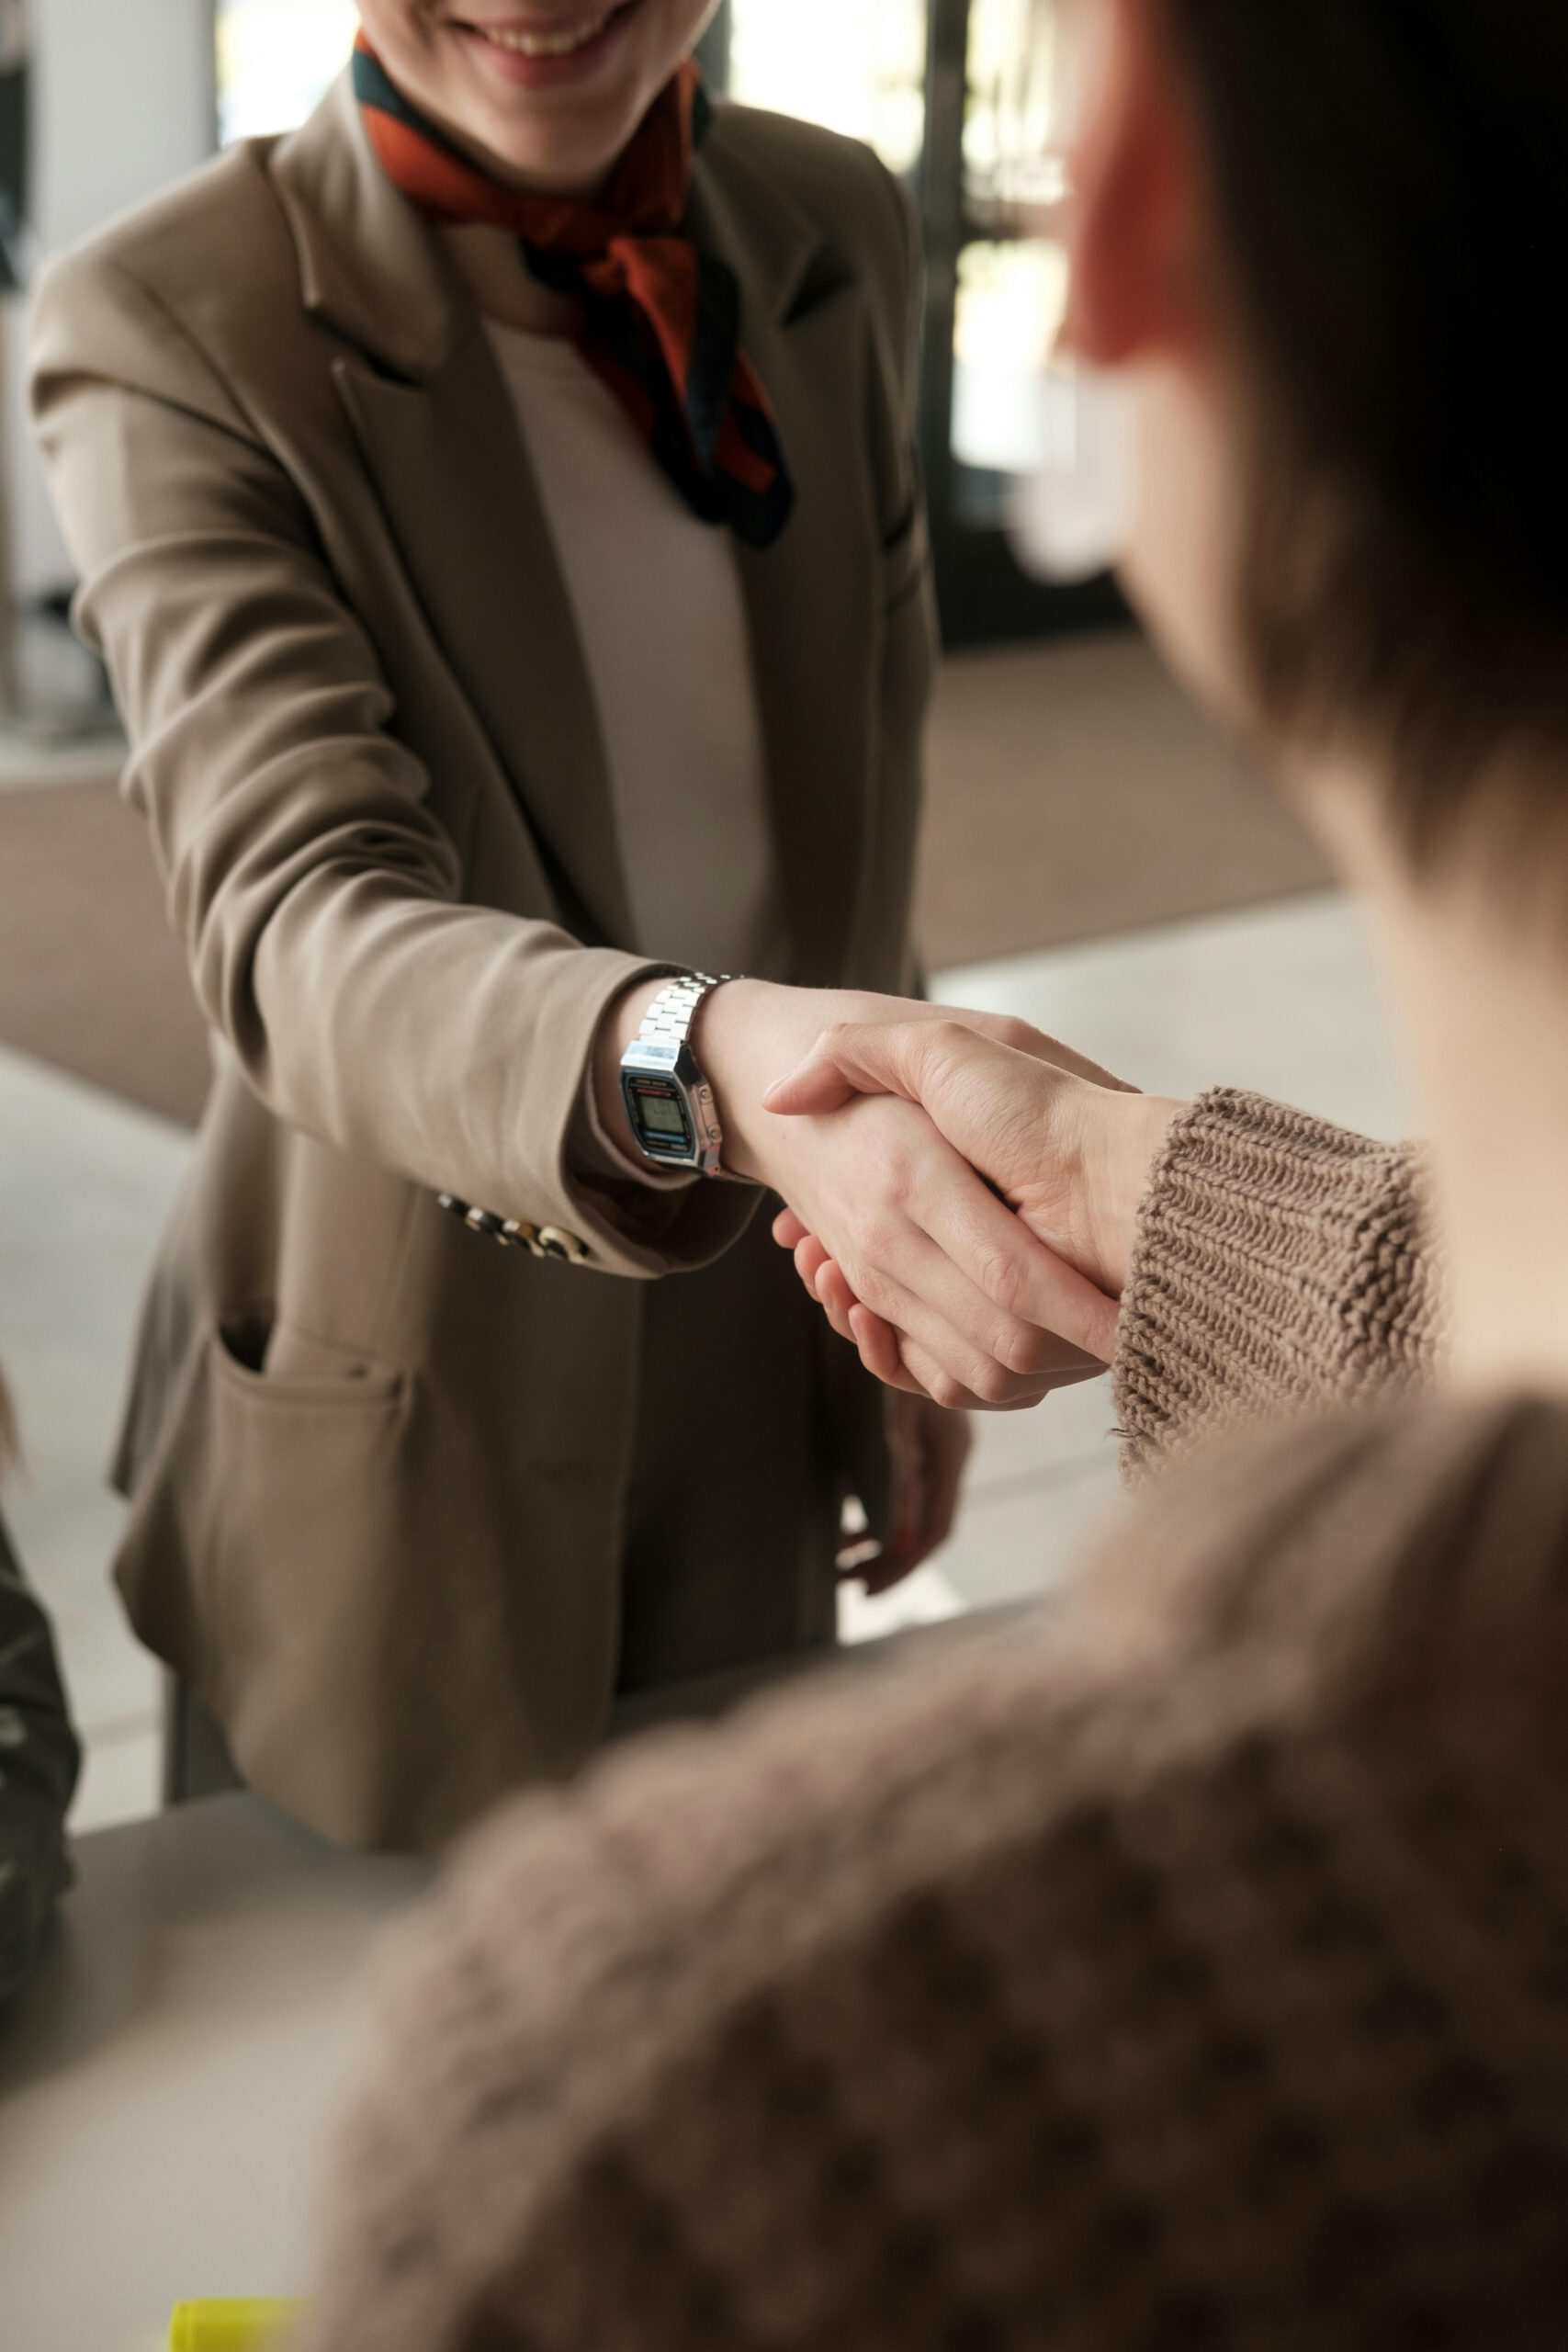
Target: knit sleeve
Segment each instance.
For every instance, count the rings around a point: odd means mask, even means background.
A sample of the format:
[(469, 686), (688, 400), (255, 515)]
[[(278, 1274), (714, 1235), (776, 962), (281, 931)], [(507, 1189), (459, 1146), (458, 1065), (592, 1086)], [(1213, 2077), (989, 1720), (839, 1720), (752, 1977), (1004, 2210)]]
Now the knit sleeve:
[(1377, 1392), (1422, 1384), (1435, 1366), (1441, 1340), (1437, 1271), (1424, 1215), (1421, 1158), (1412, 1148), (1382, 1145), (1245, 1091), (1219, 1088), (1203, 1095), (1175, 1122), (1155, 1166), (1144, 1202), (1125, 1298), (1113, 1381), (1128, 1482), (1136, 1485), (1162, 1466), (1242, 1424), (1359, 1401)]

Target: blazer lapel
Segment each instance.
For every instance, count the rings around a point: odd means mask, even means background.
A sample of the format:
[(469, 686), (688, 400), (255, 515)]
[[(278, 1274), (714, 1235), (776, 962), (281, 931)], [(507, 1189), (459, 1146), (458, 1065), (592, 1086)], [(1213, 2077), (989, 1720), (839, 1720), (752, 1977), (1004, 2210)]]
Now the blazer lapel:
[[(608, 774), (588, 671), (556, 552), (505, 387), (470, 303), (424, 223), (388, 180), (371, 152), (345, 75), (305, 128), (277, 148), (271, 169), (296, 236), (305, 302), (366, 356), (338, 361), (338, 387), (416, 588), (453, 670), (476, 707), (588, 933), (622, 944), (632, 936)], [(691, 232), (735, 269), (741, 288), (744, 341), (776, 413), (796, 490), (796, 510), (780, 540), (764, 552), (738, 549), (763, 740), (771, 819), (799, 981), (822, 985), (840, 978), (853, 933), (873, 807), (882, 625), (878, 567), (882, 533), (863, 448), (872, 341), (858, 288), (804, 212), (728, 137), (722, 106), (693, 176)]]
[(364, 357), (343, 355), (333, 369), (340, 394), (410, 575), (445, 657), (484, 725), (556, 875), (566, 917), (587, 939), (629, 944), (631, 926), (606, 763), (592, 685), (564, 579), (508, 391), (469, 300), (450, 271), (437, 241), (375, 162), (345, 79), (274, 160), (273, 174), (296, 235), (306, 305), (361, 348)]
[(742, 289), (743, 340), (774, 410), (796, 490), (795, 512), (779, 540), (766, 551), (739, 550), (765, 751), (772, 823), (796, 963), (794, 978), (809, 986), (842, 980), (864, 867), (876, 739), (882, 620), (876, 571), (882, 534), (864, 457), (869, 334), (858, 288), (826, 251), (816, 225), (726, 141), (722, 107), (694, 175), (690, 220), (695, 235), (736, 269)]

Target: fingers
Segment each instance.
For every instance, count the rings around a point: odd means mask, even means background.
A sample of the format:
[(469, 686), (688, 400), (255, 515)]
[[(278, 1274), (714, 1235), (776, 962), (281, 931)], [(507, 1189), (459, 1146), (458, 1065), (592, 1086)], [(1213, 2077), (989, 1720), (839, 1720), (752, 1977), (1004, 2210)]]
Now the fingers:
[(921, 1383), (946, 1405), (974, 1398), (990, 1408), (1036, 1401), (1060, 1378), (1064, 1347), (1108, 1362), (1115, 1348), (1116, 1304), (1041, 1243), (919, 1112), (902, 1102), (863, 1101), (845, 1115), (851, 1125), (824, 1121), (823, 1131), (850, 1146), (834, 1174), (841, 1197), (826, 1240), (798, 1215), (780, 1231), (803, 1229), (794, 1250), (799, 1277), (821, 1302), (840, 1336), (854, 1338), (850, 1310), (857, 1301), (920, 1347), (942, 1371), (943, 1388)]
[(853, 1333), (851, 1319), (853, 1311), (859, 1303), (852, 1289), (836, 1262), (830, 1259), (825, 1259), (816, 1276), (816, 1295), (834, 1329), (840, 1337), (853, 1344)]
[(1105, 1364), (1114, 1356), (1119, 1318), (1118, 1304), (1036, 1238), (1020, 1218), (964, 1169), (962, 1182), (940, 1165), (923, 1172), (910, 1211), (936, 1245), (998, 1311), (1000, 1321), (994, 1327), (998, 1361), (1015, 1372), (1032, 1373), (1048, 1367), (1058, 1340)]
[(998, 1405), (953, 1382), (936, 1361), (918, 1342), (895, 1335), (902, 1369), (934, 1402), (953, 1412), (1027, 1411), (1034, 1409), (1057, 1389), (1104, 1376), (1106, 1367), (1070, 1350), (1063, 1349), (1061, 1361), (1032, 1390)]
[(904, 1363), (899, 1338), (889, 1324), (862, 1305), (857, 1304), (849, 1310), (850, 1338), (858, 1350), (864, 1368), (883, 1385), (922, 1398), (929, 1393)]
[(919, 1342), (951, 1379), (993, 1406), (1041, 1392), (1040, 1376), (1055, 1361), (1055, 1344), (1048, 1333), (1031, 1331), (991, 1304), (918, 1225), (908, 1223), (896, 1232), (879, 1227), (873, 1236), (876, 1245), (861, 1262), (848, 1250), (838, 1261), (854, 1296), (900, 1332)]
[(1102, 1360), (1043, 1333), (1037, 1378), (1018, 1385), (1005, 1397), (983, 1396), (952, 1376), (931, 1352), (909, 1341), (885, 1318), (858, 1300), (841, 1269), (809, 1235), (796, 1249), (795, 1261), (805, 1287), (823, 1308), (836, 1334), (855, 1347), (867, 1372), (882, 1384), (912, 1396), (931, 1397), (953, 1411), (1030, 1410), (1054, 1390), (1103, 1376), (1106, 1368)]
[(937, 1024), (921, 1022), (890, 1023), (839, 1023), (825, 1030), (803, 1062), (762, 1094), (764, 1108), (782, 1116), (815, 1115), (838, 1109), (855, 1093), (891, 1093), (919, 1102), (921, 1058), (917, 1042), (921, 1033)]
[(839, 1108), (855, 1093), (892, 1093), (929, 1103), (928, 1085), (934, 1059), (953, 1054), (953, 1033), (1006, 1055), (1016, 1054), (1085, 1083), (1123, 1093), (1136, 1091), (1095, 1062), (1025, 1022), (1012, 1017), (943, 1007), (895, 1022), (840, 1023), (825, 1029), (804, 1061), (763, 1093), (764, 1107), (778, 1115), (816, 1115)]
[(830, 1237), (831, 1250), (856, 1297), (903, 1333), (920, 1341), (948, 1374), (990, 1404), (1011, 1401), (1019, 1381), (1029, 1383), (1055, 1367), (1060, 1341), (1108, 1362), (1113, 1352), (1118, 1309), (1095, 1285), (1055, 1257), (923, 1118), (900, 1104), (863, 1102), (853, 1114), (863, 1123), (854, 1193), (843, 1228)]
[(893, 1457), (893, 1525), (891, 1536), (878, 1557), (863, 1562), (859, 1571), (868, 1595), (884, 1594), (919, 1568), (945, 1543), (952, 1532), (972, 1440), (965, 1417), (943, 1412), (923, 1398), (901, 1398), (891, 1410), (889, 1432)]
[(794, 1255), (796, 1271), (809, 1296), (827, 1312), (829, 1321), (840, 1339), (851, 1340), (847, 1306), (853, 1299), (836, 1267), (831, 1270), (837, 1281), (825, 1291), (822, 1285), (823, 1270), (832, 1265), (821, 1242), (814, 1236), (807, 1233), (796, 1247)]
[(773, 1238), (781, 1248), (793, 1252), (807, 1236), (807, 1228), (793, 1210), (785, 1206), (773, 1219), (772, 1228)]
[[(881, 1271), (868, 1281), (899, 1329), (922, 1331), (930, 1353), (946, 1375), (950, 1401), (981, 1408), (1035, 1401), (1054, 1381), (1065, 1347), (1052, 1334), (1014, 1329), (1003, 1317), (990, 1313), (991, 1327), (978, 1345), (972, 1335), (974, 1324), (987, 1321), (988, 1308), (916, 1227), (903, 1237), (899, 1257), (916, 1284), (908, 1291)], [(838, 1337), (860, 1345), (852, 1317), (857, 1308), (867, 1312), (855, 1286), (816, 1236), (807, 1234), (795, 1247), (795, 1262), (803, 1284), (822, 1307)], [(910, 1385), (895, 1372), (898, 1338), (886, 1315), (871, 1315), (878, 1335), (874, 1374), (892, 1386)], [(1032, 1360), (1016, 1377), (987, 1350), (999, 1345)], [(944, 1317), (932, 1296), (940, 1292), (953, 1312)]]

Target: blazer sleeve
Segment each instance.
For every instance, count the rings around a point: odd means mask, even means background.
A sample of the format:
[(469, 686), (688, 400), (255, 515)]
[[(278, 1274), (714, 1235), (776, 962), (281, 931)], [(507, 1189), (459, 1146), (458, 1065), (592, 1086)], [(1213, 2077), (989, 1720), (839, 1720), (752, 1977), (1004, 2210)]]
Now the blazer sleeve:
[(1113, 1384), (1129, 1484), (1247, 1423), (1356, 1404), (1378, 1394), (1424, 1385), (1441, 1355), (1442, 1313), (1418, 1151), (1380, 1144), (1239, 1090), (1217, 1089), (1202, 1096), (1173, 1124), (1145, 1195), (1122, 1318)]
[(230, 1046), (253, 1090), (280, 1119), (346, 1152), (501, 1215), (577, 1234), (601, 1270), (644, 1276), (708, 1262), (735, 1240), (755, 1200), (729, 1187), (694, 1186), (645, 1222), (576, 1170), (569, 1142), (599, 1021), (625, 986), (671, 967), (578, 943), (553, 924), (463, 903), (460, 849), (432, 808), (429, 774), (389, 730), (394, 699), (367, 634), (331, 578), (302, 497), (184, 324), (115, 254), (91, 249), (55, 265), (40, 283), (30, 326), (34, 424), (78, 574), (77, 626), (106, 661), (132, 748), (124, 789), (143, 814), (203, 1014)]
[(48, 1619), (20, 1575), (0, 1523), (0, 2000), (17, 1988), (33, 1963), (49, 1914), (71, 1875), (64, 1847), (63, 1821), (76, 1784), (81, 1757), (68, 1713)]

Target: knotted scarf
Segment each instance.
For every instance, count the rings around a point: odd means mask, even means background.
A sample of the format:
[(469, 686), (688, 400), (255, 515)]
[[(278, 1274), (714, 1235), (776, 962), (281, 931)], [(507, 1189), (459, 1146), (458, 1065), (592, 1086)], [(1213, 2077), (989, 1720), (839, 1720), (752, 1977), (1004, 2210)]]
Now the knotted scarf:
[(740, 345), (740, 294), (735, 274), (682, 231), (693, 159), (711, 112), (694, 63), (684, 63), (647, 114), (598, 198), (591, 199), (516, 191), (489, 175), (397, 89), (362, 35), (353, 58), (354, 87), (375, 153), (392, 182), (433, 220), (502, 226), (518, 238), (527, 268), (546, 286), (578, 298), (581, 309), (577, 347), (629, 413), (654, 458), (694, 514), (706, 523), (728, 526), (748, 547), (766, 548), (781, 534), (795, 503), (793, 486), (767, 397)]

